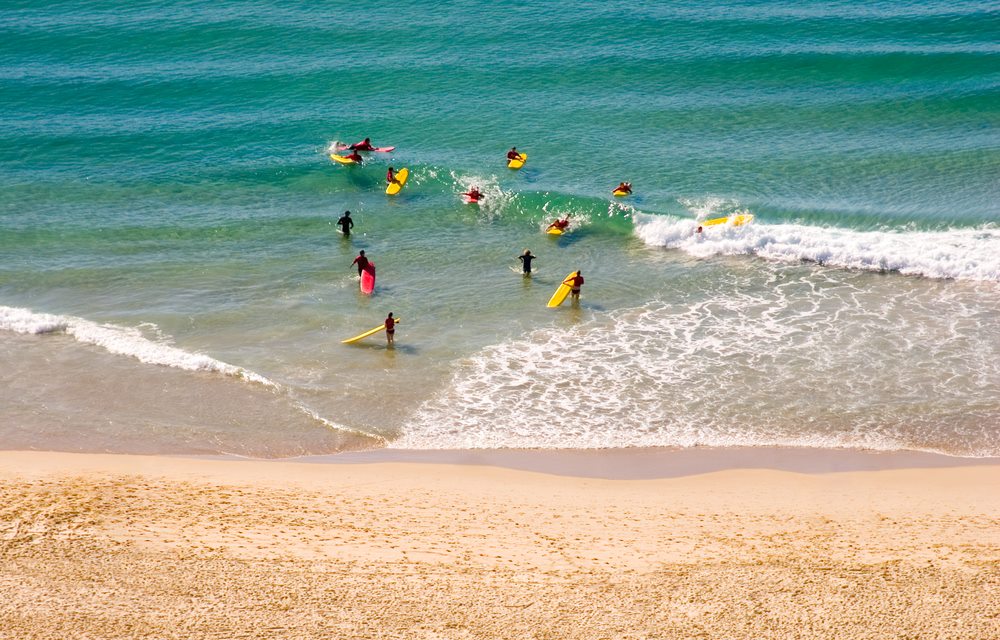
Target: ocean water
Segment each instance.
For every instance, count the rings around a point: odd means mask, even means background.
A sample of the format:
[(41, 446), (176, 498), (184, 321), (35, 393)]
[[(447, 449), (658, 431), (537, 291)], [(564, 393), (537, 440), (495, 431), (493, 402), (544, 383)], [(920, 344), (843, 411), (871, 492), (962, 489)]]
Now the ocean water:
[[(0, 24), (0, 448), (160, 453), (217, 453), (278, 457), (378, 448), (607, 448), (649, 446), (796, 446), (934, 451), (959, 456), (1000, 456), (1000, 10), (988, 2), (686, 1), (639, 6), (623, 2), (400, 2), (377, 8), (366, 3), (93, 1), (39, 3), (8, 0)], [(365, 138), (398, 148), (353, 168), (328, 159), (333, 143)], [(549, 310), (544, 304), (564, 276), (578, 268), (586, 279), (580, 303)], [(378, 325), (390, 310), (403, 319), (392, 350), (380, 335), (349, 347), (339, 341)], [(363, 248), (378, 266), (375, 295), (361, 296), (351, 261)], [(383, 194), (385, 169), (409, 167), (411, 179), (397, 198)], [(752, 212), (750, 225), (696, 228), (700, 220)], [(556, 215), (570, 215), (573, 232), (557, 239), (541, 232)], [(531, 279), (511, 272), (525, 247), (538, 256)], [(508, 171), (503, 156), (513, 144), (530, 156), (524, 170)], [(350, 239), (338, 235), (334, 222), (348, 208), (358, 225)], [(488, 194), (481, 206), (463, 204), (457, 194), (475, 184)], [(613, 199), (609, 192), (622, 179), (634, 183), (633, 197)]]

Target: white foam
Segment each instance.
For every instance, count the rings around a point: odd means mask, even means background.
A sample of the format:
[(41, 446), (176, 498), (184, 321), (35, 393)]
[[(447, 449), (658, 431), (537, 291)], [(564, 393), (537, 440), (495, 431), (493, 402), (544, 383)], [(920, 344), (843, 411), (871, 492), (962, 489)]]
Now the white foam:
[(940, 292), (928, 291), (925, 296), (881, 291), (859, 292), (850, 286), (801, 281), (748, 294), (744, 281), (704, 297), (619, 311), (567, 330), (542, 329), (521, 339), (494, 345), (456, 364), (451, 383), (417, 409), (393, 447), (423, 449), (532, 448), (602, 448), (656, 446), (779, 446), (852, 447), (879, 450), (918, 449), (958, 455), (1000, 455), (1000, 436), (992, 427), (1000, 417), (994, 389), (1000, 388), (1000, 345), (987, 334), (1000, 328), (982, 322), (998, 309), (941, 300)]
[(156, 342), (146, 338), (139, 329), (108, 324), (100, 324), (76, 317), (39, 313), (23, 308), (0, 306), (0, 330), (24, 334), (37, 334), (60, 333), (72, 337), (80, 343), (98, 346), (113, 354), (131, 357), (145, 363), (192, 371), (215, 372), (278, 389), (278, 384), (252, 371), (214, 359), (206, 355), (189, 352), (162, 342)]
[(875, 271), (895, 271), (903, 274), (937, 278), (1000, 282), (1000, 231), (990, 228), (931, 231), (895, 230), (862, 231), (795, 224), (763, 224), (758, 219), (750, 224), (737, 227), (722, 225), (705, 228), (702, 234), (695, 233), (698, 221), (670, 216), (635, 213), (633, 217), (636, 235), (648, 245), (678, 249), (697, 257), (720, 255), (754, 255), (766, 259), (787, 262), (810, 261), (829, 266)]

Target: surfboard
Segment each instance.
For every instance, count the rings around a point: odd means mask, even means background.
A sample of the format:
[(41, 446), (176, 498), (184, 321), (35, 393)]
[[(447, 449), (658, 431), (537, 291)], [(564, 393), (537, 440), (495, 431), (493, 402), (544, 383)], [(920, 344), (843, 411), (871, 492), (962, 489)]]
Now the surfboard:
[[(354, 337), (341, 341), (342, 344), (348, 344), (356, 342), (373, 335), (385, 329), (385, 323), (381, 324), (381, 325)], [(401, 318), (394, 318), (396, 324), (401, 323)]]
[(362, 271), (360, 282), (360, 289), (361, 293), (369, 295), (373, 293), (376, 275), (375, 274), (375, 265), (373, 262), (369, 262), (367, 266)]
[(479, 199), (474, 199), (469, 196), (468, 195), (463, 193), (461, 196), (464, 203), (469, 204), (477, 204), (479, 203)]
[(347, 157), (335, 154), (330, 154), (330, 158), (334, 161), (345, 165), (349, 165), (358, 164), (355, 160)]
[(561, 229), (555, 228), (548, 228), (545, 233), (551, 235), (555, 236), (559, 236), (564, 235), (565, 231)]
[(522, 168), (528, 157), (526, 153), (520, 153), (520, 159), (512, 159), (508, 161), (508, 168), (516, 170)]
[(624, 197), (630, 195), (630, 192), (626, 191), (618, 190), (617, 189), (613, 191), (613, 195), (616, 197)]
[(729, 223), (732, 226), (740, 226), (751, 222), (754, 218), (754, 214), (740, 214), (734, 216), (717, 218), (708, 220), (701, 222), (701, 226), (712, 226)]
[(571, 286), (565, 282), (576, 276), (576, 271), (573, 271), (563, 280), (550, 299), (547, 304), (547, 307), (552, 308), (560, 306), (571, 292)]
[(405, 184), (408, 178), (408, 168), (404, 168), (395, 173), (395, 182), (389, 184), (385, 191), (387, 195), (397, 195), (401, 189)]

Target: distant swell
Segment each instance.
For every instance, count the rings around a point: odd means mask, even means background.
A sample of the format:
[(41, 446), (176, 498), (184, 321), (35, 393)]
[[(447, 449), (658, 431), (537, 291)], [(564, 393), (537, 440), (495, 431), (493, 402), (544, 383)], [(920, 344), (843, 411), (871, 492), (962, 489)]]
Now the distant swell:
[(148, 339), (138, 329), (108, 324), (99, 324), (77, 317), (39, 313), (23, 308), (0, 306), (0, 330), (23, 334), (49, 334), (56, 333), (70, 336), (80, 343), (98, 346), (113, 354), (131, 357), (145, 363), (192, 371), (214, 372), (275, 388), (279, 385), (256, 373), (212, 358), (206, 355), (188, 352), (175, 347)]
[(843, 268), (876, 271), (891, 271), (903, 274), (933, 278), (1000, 282), (1000, 230), (989, 228), (936, 231), (863, 231), (792, 224), (764, 224), (758, 221), (743, 227), (716, 226), (707, 228), (702, 234), (694, 233), (698, 223), (695, 220), (637, 213), (634, 217), (635, 234), (648, 245), (677, 249), (698, 257), (718, 255), (753, 255), (767, 259), (788, 262), (805, 261)]

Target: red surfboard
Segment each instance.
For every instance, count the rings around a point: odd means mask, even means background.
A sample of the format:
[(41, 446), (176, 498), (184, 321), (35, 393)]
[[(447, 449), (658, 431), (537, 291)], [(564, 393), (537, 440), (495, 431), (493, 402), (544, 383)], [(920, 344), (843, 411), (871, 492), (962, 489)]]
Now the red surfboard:
[(362, 271), (360, 282), (360, 289), (363, 294), (372, 294), (374, 289), (375, 281), (375, 266), (373, 262), (369, 262), (367, 266)]

